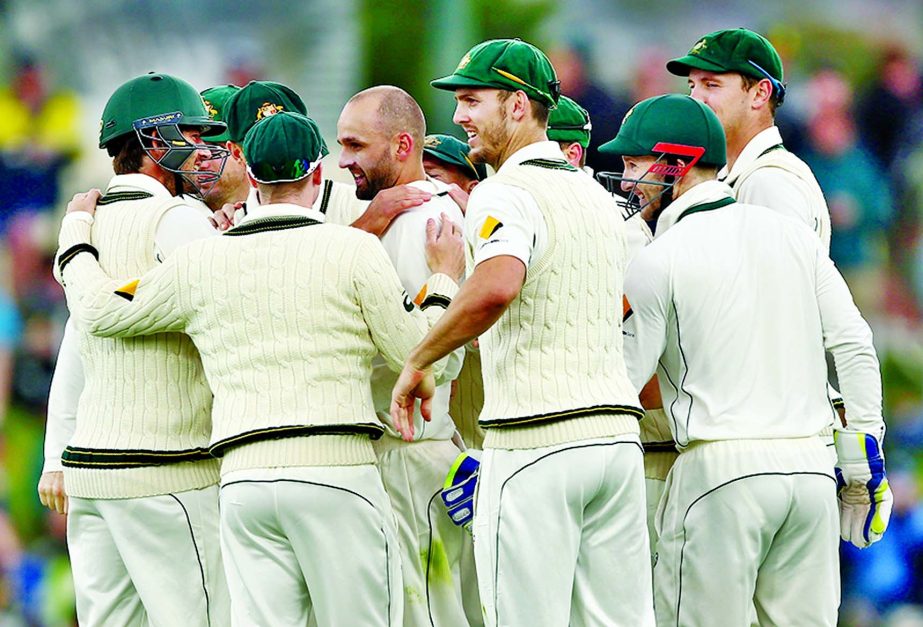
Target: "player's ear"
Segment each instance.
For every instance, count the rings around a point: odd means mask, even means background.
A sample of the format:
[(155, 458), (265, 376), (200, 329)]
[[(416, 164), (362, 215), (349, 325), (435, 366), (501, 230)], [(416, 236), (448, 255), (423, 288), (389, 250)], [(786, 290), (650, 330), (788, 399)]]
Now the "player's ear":
[(322, 164), (318, 164), (318, 165), (312, 174), (312, 183), (317, 186), (321, 186), (323, 178), (322, 173)]
[(404, 161), (413, 155), (415, 143), (411, 134), (406, 132), (397, 133), (396, 140), (396, 156), (399, 161)]

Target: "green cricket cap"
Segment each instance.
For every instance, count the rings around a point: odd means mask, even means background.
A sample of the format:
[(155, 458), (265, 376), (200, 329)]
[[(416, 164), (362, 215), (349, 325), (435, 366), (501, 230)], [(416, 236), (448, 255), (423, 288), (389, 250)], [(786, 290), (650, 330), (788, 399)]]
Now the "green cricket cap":
[(720, 73), (735, 72), (758, 79), (769, 79), (778, 91), (784, 79), (782, 62), (778, 53), (769, 40), (757, 33), (744, 28), (715, 31), (704, 36), (691, 48), (687, 55), (669, 61), (666, 66), (670, 73), (680, 76), (688, 76), (691, 68)]
[(328, 150), (315, 121), (303, 114), (283, 111), (262, 119), (248, 131), (243, 142), (243, 152), (250, 175), (260, 183), (268, 184), (298, 181), (310, 175), (327, 154)]
[(307, 108), (300, 96), (292, 89), (279, 83), (267, 81), (253, 81), (230, 96), (225, 105), (225, 119), (228, 129), (229, 140), (238, 143), (242, 142), (250, 128), (260, 120), (280, 112), (294, 112), (307, 116)]
[(433, 134), (425, 137), (423, 153), (435, 159), (461, 168), (472, 178), (479, 181), (485, 179), (487, 175), (486, 166), (480, 163), (476, 164), (472, 162), (468, 156), (470, 148), (467, 144), (452, 136), (441, 134)]
[[(207, 89), (201, 92), (201, 96), (205, 105), (207, 111), (212, 120), (225, 122), (226, 104), (232, 95), (241, 89), (239, 86), (227, 84), (229, 85), (218, 86)], [(215, 143), (223, 143), (229, 140), (229, 135), (226, 129), (224, 132), (217, 136), (209, 137), (209, 141)]]
[(561, 95), (556, 108), (550, 112), (548, 123), (547, 134), (549, 140), (558, 142), (579, 143), (585, 150), (589, 145), (592, 126), (589, 114), (586, 110), (571, 98)]
[(599, 149), (601, 153), (629, 156), (676, 154), (663, 149), (655, 150), (655, 146), (662, 143), (706, 149), (697, 163), (722, 168), (726, 163), (726, 138), (721, 124), (716, 115), (709, 107), (687, 95), (669, 94), (646, 99), (633, 106), (625, 116), (615, 138), (601, 145)]
[(105, 148), (112, 140), (138, 130), (168, 124), (201, 128), (203, 137), (210, 137), (222, 133), (225, 127), (224, 123), (212, 120), (207, 113), (201, 97), (197, 90), (186, 81), (174, 76), (152, 72), (132, 79), (119, 86), (106, 103), (100, 122), (99, 148)]
[(544, 53), (536, 47), (519, 39), (497, 39), (483, 42), (475, 46), (464, 55), (454, 72), (448, 76), (431, 81), (431, 85), (436, 88), (451, 91), (462, 88), (493, 88), (511, 91), (522, 90), (531, 98), (553, 108), (558, 101), (560, 94), (560, 85), (553, 67)]

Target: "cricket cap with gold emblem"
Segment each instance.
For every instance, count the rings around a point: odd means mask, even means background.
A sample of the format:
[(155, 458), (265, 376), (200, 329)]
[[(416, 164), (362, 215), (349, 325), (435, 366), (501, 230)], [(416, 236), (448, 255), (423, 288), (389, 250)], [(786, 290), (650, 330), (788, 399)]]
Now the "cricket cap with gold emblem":
[[(207, 111), (212, 120), (221, 122), (225, 122), (226, 105), (231, 96), (242, 89), (238, 86), (229, 84), (209, 88), (201, 92), (201, 96), (205, 105)], [(219, 135), (208, 138), (208, 141), (214, 143), (223, 143), (229, 140), (229, 136), (226, 128), (225, 131)]]
[(533, 45), (518, 39), (497, 39), (483, 42), (475, 46), (464, 55), (458, 66), (452, 74), (432, 81), (431, 86), (450, 91), (466, 88), (491, 88), (512, 91), (522, 90), (529, 98), (542, 103), (551, 108), (555, 107), (560, 96), (560, 82), (551, 63), (543, 52)]
[(479, 181), (485, 179), (487, 175), (486, 165), (480, 163), (474, 164), (468, 157), (470, 149), (468, 144), (450, 135), (438, 134), (433, 134), (425, 137), (423, 151), (424, 155), (450, 165), (458, 167), (463, 170), (468, 177)]
[(670, 60), (666, 66), (670, 73), (680, 76), (688, 76), (692, 68), (718, 73), (734, 72), (757, 79), (768, 79), (772, 84), (777, 100), (781, 103), (785, 90), (782, 60), (771, 42), (760, 34), (745, 28), (720, 30), (710, 33), (699, 39), (685, 56)]
[(252, 81), (228, 98), (225, 107), (225, 119), (228, 129), (229, 140), (238, 144), (242, 143), (247, 133), (259, 120), (284, 111), (307, 115), (307, 107), (299, 95), (289, 87), (279, 83), (267, 81)]
[(288, 183), (302, 180), (314, 172), (328, 151), (327, 147), (314, 120), (298, 113), (288, 112), (279, 112), (256, 123), (247, 133), (243, 143), (243, 151), (249, 174), (257, 181), (264, 184)]

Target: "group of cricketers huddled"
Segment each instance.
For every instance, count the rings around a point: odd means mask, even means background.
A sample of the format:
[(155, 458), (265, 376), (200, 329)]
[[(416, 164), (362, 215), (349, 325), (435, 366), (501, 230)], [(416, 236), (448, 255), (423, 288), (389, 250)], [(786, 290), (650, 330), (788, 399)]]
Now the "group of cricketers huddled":
[[(48, 507), (69, 515), (67, 535), (81, 626), (225, 626), (658, 626), (836, 625), (839, 600), (839, 538), (863, 548), (883, 537), (892, 503), (884, 466), (881, 380), (870, 330), (828, 255), (831, 218), (811, 169), (785, 148), (773, 118), (785, 95), (782, 62), (769, 40), (747, 29), (708, 33), (665, 69), (688, 79), (690, 95), (670, 94), (639, 101), (600, 150), (622, 157), (624, 172), (593, 174), (584, 164), (592, 124), (584, 108), (561, 94), (554, 68), (540, 49), (518, 39), (489, 40), (471, 48), (451, 74), (430, 83), (456, 95), (454, 118), (468, 139), (426, 134), (424, 115), (412, 95), (392, 85), (367, 88), (346, 102), (336, 126), (340, 166), (354, 178), (354, 187), (328, 179), (327, 147), (301, 96), (287, 86), (265, 80), (198, 91), (180, 78), (151, 72), (118, 87), (102, 112), (99, 147), (111, 156), (115, 174), (105, 189), (75, 195), (62, 222), (54, 273), (65, 289), (70, 313), (51, 390), (40, 497)], [(839, 391), (828, 383), (826, 353), (833, 355)]]

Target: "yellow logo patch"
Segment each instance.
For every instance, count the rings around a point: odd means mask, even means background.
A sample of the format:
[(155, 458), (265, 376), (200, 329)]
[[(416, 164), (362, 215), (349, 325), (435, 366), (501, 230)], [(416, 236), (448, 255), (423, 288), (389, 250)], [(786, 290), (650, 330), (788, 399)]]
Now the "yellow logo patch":
[(466, 53), (461, 60), (456, 70), (457, 71), (462, 69), (466, 66), (467, 66), (470, 61), (470, 54)]
[(424, 141), (424, 148), (434, 148), (440, 145), (443, 141), (439, 138), (434, 136), (427, 136)]
[(503, 226), (502, 222), (492, 216), (488, 216), (483, 225), (479, 233), (479, 237), (483, 239), (488, 239), (498, 230)]
[(268, 102), (264, 102), (258, 109), (256, 115), (256, 120), (260, 120), (266, 117), (274, 115), (284, 110), (284, 108), (281, 104), (277, 104)]
[(694, 45), (690, 51), (690, 54), (696, 55), (701, 53), (701, 51), (705, 49), (707, 45), (707, 41), (704, 39), (702, 39)]
[(211, 118), (214, 119), (218, 114), (218, 110), (207, 100), (203, 98), (203, 103), (205, 106), (206, 110)]

